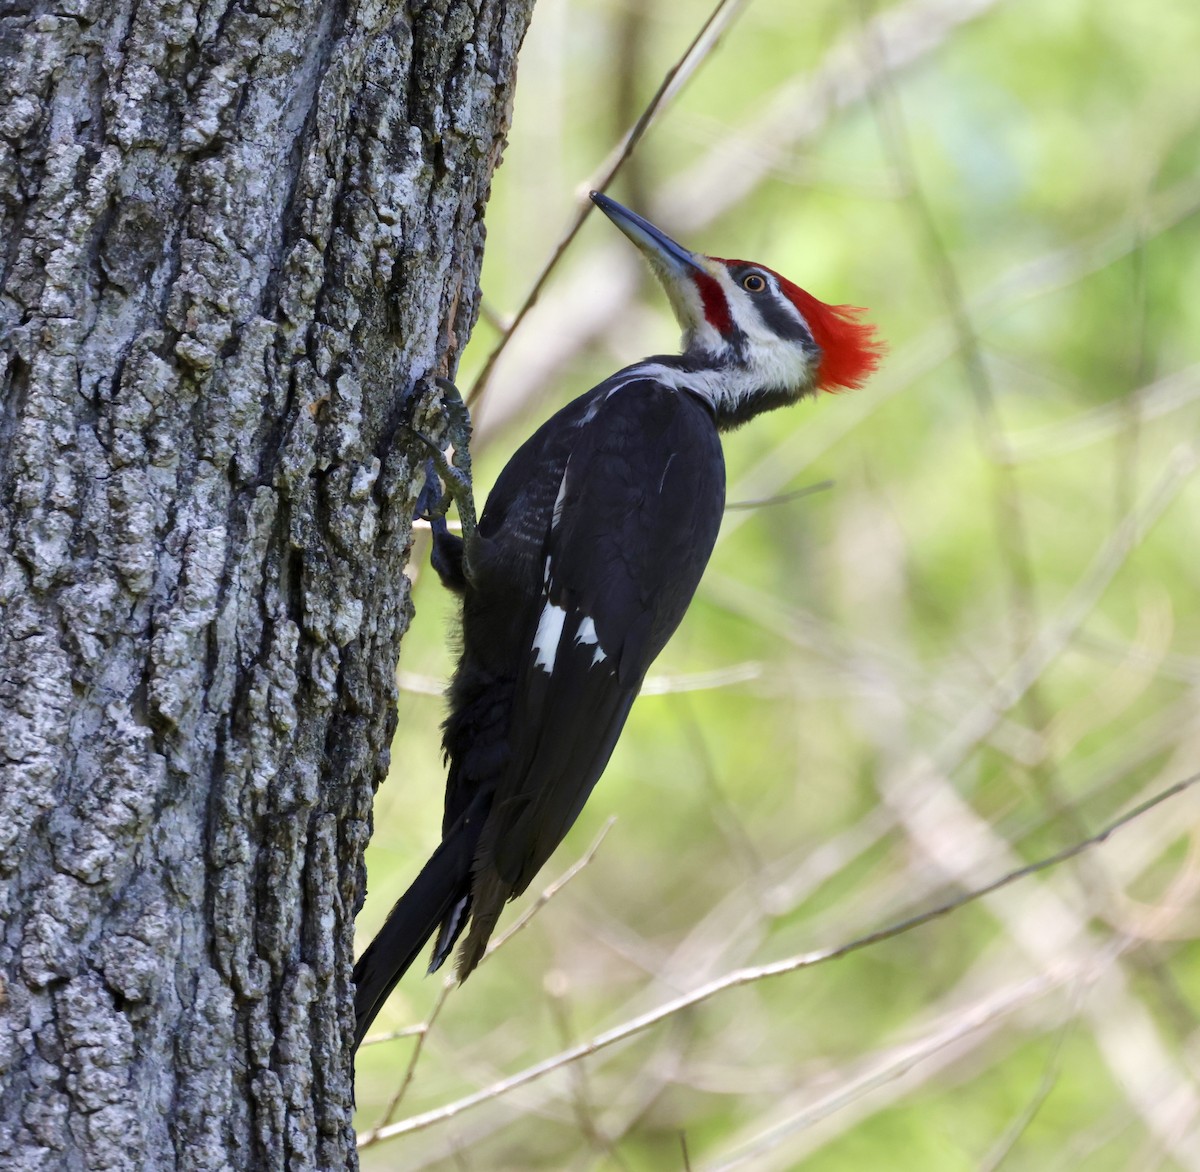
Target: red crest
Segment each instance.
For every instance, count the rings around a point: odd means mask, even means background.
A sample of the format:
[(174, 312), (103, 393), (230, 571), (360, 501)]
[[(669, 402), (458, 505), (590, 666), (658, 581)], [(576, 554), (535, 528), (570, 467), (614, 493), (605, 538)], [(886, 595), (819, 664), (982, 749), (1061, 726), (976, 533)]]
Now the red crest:
[[(774, 275), (782, 292), (801, 314), (822, 354), (816, 378), (817, 388), (828, 391), (858, 388), (877, 367), (886, 348), (872, 324), (859, 320), (866, 309), (850, 305), (831, 305), (821, 301), (772, 270), (755, 262), (712, 257), (727, 266), (753, 265)], [(721, 330), (719, 324), (706, 296), (705, 309), (709, 321)], [(723, 306), (725, 329), (729, 323), (728, 308)]]
[(804, 317), (822, 354), (816, 382), (820, 389), (831, 391), (858, 388), (876, 368), (886, 349), (873, 324), (859, 320), (866, 310), (858, 306), (828, 304), (776, 274), (781, 290)]

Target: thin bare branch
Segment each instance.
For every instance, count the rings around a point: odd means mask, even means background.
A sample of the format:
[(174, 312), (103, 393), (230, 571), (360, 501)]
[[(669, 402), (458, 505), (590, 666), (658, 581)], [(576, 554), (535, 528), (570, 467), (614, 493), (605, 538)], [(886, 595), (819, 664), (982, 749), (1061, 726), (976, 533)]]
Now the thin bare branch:
[(530, 291), (487, 358), (466, 399), (468, 405), (473, 406), (485, 393), (492, 370), (514, 334), (536, 302), (549, 277), (574, 241), (593, 207), (588, 194), (590, 190), (604, 191), (650, 127), (717, 47), (720, 39), (750, 0), (718, 0), (717, 4), (681, 57), (668, 69), (658, 89), (641, 115), (577, 195), (574, 217), (568, 229), (536, 278)]
[(660, 695), (720, 689), (758, 680), (763, 677), (763, 666), (761, 662), (752, 660), (706, 671), (657, 675), (648, 677), (641, 691), (641, 695)]
[[(640, 692), (643, 696), (703, 691), (725, 688), (758, 680), (763, 677), (763, 664), (752, 660), (706, 671), (652, 675), (647, 678)], [(397, 685), (403, 691), (422, 695), (441, 696), (445, 694), (446, 682), (440, 677), (403, 670), (397, 671)]]
[(961, 894), (934, 907), (836, 947), (801, 954), (766, 964), (738, 969), (666, 1003), (477, 1092), (442, 1106), (379, 1130), (378, 1139), (389, 1139), (437, 1125), (485, 1102), (491, 1101), (568, 1065), (635, 1036), (669, 1018), (729, 990), (836, 960), (913, 930), (956, 911), (1018, 881), (1058, 865), (1107, 841), (1118, 830), (1199, 783), (1200, 774), (1195, 774), (1172, 785), (1113, 820), (1095, 834), (1038, 861), (1016, 868), (990, 883)]
[(794, 491), (762, 498), (727, 502), (725, 506), (725, 511), (749, 510), (789, 503), (833, 488), (835, 482), (831, 480), (825, 480)]
[[(839, 112), (855, 107), (865, 100), (870, 79), (865, 70), (857, 35), (830, 50), (811, 73), (782, 85), (763, 111), (730, 131), (700, 160), (667, 183), (649, 208), (649, 214), (681, 232), (697, 232), (735, 207), (778, 169), (783, 159), (805, 143), (816, 139)], [(629, 306), (638, 267), (625, 244), (615, 242), (602, 250), (623, 276), (598, 294), (593, 277), (584, 273), (560, 283), (554, 300), (537, 306), (536, 347), (510, 332), (502, 340), (505, 349), (515, 335), (520, 360), (503, 366), (520, 372), (519, 380), (500, 371), (491, 379), (497, 353), (489, 361), (488, 414), (475, 435), (485, 438), (545, 393), (545, 389), (584, 345), (610, 327)], [(956, 30), (990, 11), (1000, 0), (915, 0), (876, 17), (892, 71), (914, 66), (939, 51)], [(533, 307), (527, 301), (522, 317)]]
[(1117, 401), (1089, 409), (1062, 421), (1010, 435), (1008, 459), (1017, 464), (1053, 458), (1111, 438), (1134, 419), (1139, 426), (1190, 406), (1200, 397), (1200, 365), (1191, 365), (1140, 387)]
[(1066, 1041), (1077, 1025), (1077, 1015), (1072, 1013), (1055, 1034), (1038, 1086), (1024, 1107), (980, 1163), (979, 1172), (996, 1172), (1008, 1158), (1037, 1115), (1056, 1086), (1061, 1070), (1063, 1049)]
[[(1010, 985), (955, 1013), (927, 1034), (911, 1043), (897, 1047), (830, 1091), (821, 1094), (802, 1108), (717, 1163), (707, 1166), (706, 1172), (728, 1172), (753, 1160), (760, 1166), (762, 1158), (789, 1138), (812, 1127), (824, 1119), (905, 1076), (939, 1052), (960, 1043), (970, 1035), (996, 1028), (1002, 1020), (1071, 981), (1087, 978), (1086, 961), (1061, 961), (1042, 973)], [(1094, 970), (1102, 964), (1102, 960), (1093, 960), (1089, 967)]]
[[(378, 1142), (380, 1130), (390, 1122), (412, 1083), (427, 1038), (455, 984), (453, 977), (448, 976), (444, 979), (430, 1014), (422, 1024), (407, 1031), (400, 1032), (398, 1036), (415, 1033), (417, 1040), (409, 1059), (405, 1073), (396, 1091), (389, 1100), (375, 1125), (357, 1143), (361, 1149)], [(363, 1045), (391, 1040), (396, 1034), (364, 1039)]]
[[(359, 1149), (370, 1147), (385, 1137), (381, 1135), (411, 1084), (428, 1035), (441, 1012), (451, 991), (458, 986), (453, 976), (447, 976), (427, 1019), (419, 1025), (365, 1039), (362, 1046), (377, 1044), (415, 1035), (417, 1040), (401, 1083), (387, 1105), (379, 1120), (358, 1142)], [(542, 908), (593, 860), (601, 844), (616, 821), (616, 817), (610, 817), (585, 853), (553, 882), (543, 890), (533, 904), (502, 934), (491, 941), (484, 955), (485, 959), (525, 927)]]
[(1172, 454), (1161, 476), (1142, 504), (1131, 511), (1105, 542), (1056, 615), (1041, 630), (1025, 653), (1018, 659), (990, 695), (968, 712), (934, 754), (934, 770), (944, 774), (953, 774), (979, 744), (983, 742), (1005, 712), (1010, 710), (1058, 657), (1102, 597), (1117, 572), (1194, 475), (1200, 458), (1195, 448), (1183, 444)]
[[(1000, 0), (915, 0), (892, 7), (871, 19), (866, 29), (860, 29), (832, 47), (811, 73), (790, 79), (745, 123), (730, 129), (700, 160), (669, 182), (654, 208), (682, 231), (694, 231), (730, 212), (787, 164), (800, 146), (817, 138), (838, 114), (865, 102), (875, 81), (873, 70), (882, 65), (895, 75), (916, 66), (942, 49), (954, 33), (996, 8)], [(862, 46), (865, 36), (883, 46), (882, 60), (865, 59)]]
[(489, 957), (510, 939), (526, 927), (536, 914), (576, 876), (593, 861), (599, 848), (616, 821), (616, 816), (610, 816), (585, 853), (553, 882), (544, 889), (533, 903), (519, 916), (507, 930), (490, 941), (484, 955)]

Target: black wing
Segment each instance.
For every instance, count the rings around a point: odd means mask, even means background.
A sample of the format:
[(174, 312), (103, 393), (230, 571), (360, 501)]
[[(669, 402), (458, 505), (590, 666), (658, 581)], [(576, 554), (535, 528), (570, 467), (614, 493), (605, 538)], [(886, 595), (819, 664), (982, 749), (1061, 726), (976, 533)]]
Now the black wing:
[(714, 422), (707, 408), (689, 396), (649, 380), (637, 380), (595, 396), (580, 417), (540, 543), (530, 542), (540, 552), (541, 589), (521, 616), (523, 655), (512, 689), (506, 756), (477, 850), (472, 890), (472, 926), (459, 963), (460, 973), (469, 972), (481, 953), (505, 899), (523, 891), (566, 834), (606, 765), (647, 669), (679, 624), (693, 596), (716, 539), (724, 503), (724, 463)]

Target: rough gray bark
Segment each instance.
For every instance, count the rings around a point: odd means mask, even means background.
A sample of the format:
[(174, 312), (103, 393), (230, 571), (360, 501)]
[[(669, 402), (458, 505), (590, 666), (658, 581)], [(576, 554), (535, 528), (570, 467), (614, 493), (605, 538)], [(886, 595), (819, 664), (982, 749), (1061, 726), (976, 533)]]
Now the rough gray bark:
[(0, 10), (0, 883), (0, 1165), (7, 1169), (332, 1168), (353, 1164), (350, 965), (372, 791), (387, 768), (398, 644), (411, 616), (404, 574), (420, 453), (397, 420), (406, 411), (433, 427), (427, 376), (447, 372), (474, 319), (483, 208), (507, 123), (516, 53), (533, 0), (381, 0), (374, 4), (140, 4), (130, 0), (69, 0)]

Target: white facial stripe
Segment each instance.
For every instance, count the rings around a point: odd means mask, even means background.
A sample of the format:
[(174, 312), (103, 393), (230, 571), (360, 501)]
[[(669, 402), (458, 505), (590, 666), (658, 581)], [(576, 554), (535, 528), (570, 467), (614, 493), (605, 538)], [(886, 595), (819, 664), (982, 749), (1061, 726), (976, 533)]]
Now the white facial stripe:
[(564, 609), (551, 603), (547, 602), (541, 614), (532, 647), (536, 654), (535, 665), (549, 674), (553, 671), (566, 614)]
[[(770, 273), (761, 273), (762, 278), (767, 282), (768, 289), (755, 294), (744, 291), (724, 265), (716, 265), (714, 275), (725, 294), (735, 326), (744, 333), (752, 346), (757, 347), (775, 341), (781, 341), (776, 332), (763, 320), (763, 316), (753, 303), (755, 299), (770, 298), (782, 313), (786, 314), (808, 333), (809, 329), (807, 322), (792, 303), (779, 292), (778, 285)], [(790, 341), (789, 348), (793, 348), (795, 343)]]
[(731, 314), (734, 326), (748, 333), (748, 323), (744, 320), (747, 316), (745, 301), (746, 294), (737, 286), (725, 265), (714, 262), (707, 269), (721, 287)]
[(777, 362), (764, 360), (770, 356), (760, 355), (753, 365), (746, 367), (733, 366), (710, 371), (689, 372), (663, 368), (659, 381), (673, 389), (690, 391), (700, 396), (719, 408), (732, 408), (766, 389), (798, 387), (806, 386), (811, 380), (809, 376), (810, 366), (806, 360), (795, 362), (792, 354), (780, 353)]
[[(744, 366), (736, 364), (713, 371), (688, 374), (677, 372), (661, 381), (682, 389), (689, 389), (700, 394), (715, 405), (733, 408), (762, 390), (789, 390), (809, 387), (815, 373), (814, 356), (794, 342), (780, 337), (770, 329), (747, 299), (749, 295), (739, 288), (724, 265), (714, 263), (708, 270), (720, 285), (730, 307), (734, 325), (745, 335), (748, 363)], [(799, 314), (789, 305), (798, 320), (802, 322)]]
[(707, 320), (700, 291), (692, 280), (684, 282), (668, 282), (667, 287), (672, 305), (683, 330), (682, 349), (686, 352), (698, 350), (716, 355), (724, 348), (725, 342), (721, 335)]
[[(722, 363), (710, 369), (690, 370), (651, 361), (639, 363), (627, 369), (603, 397), (592, 404), (580, 422), (580, 426), (590, 423), (608, 398), (640, 380), (654, 381), (675, 390), (689, 391), (711, 402), (718, 412), (733, 411), (744, 402), (767, 390), (793, 391), (797, 398), (812, 389), (817, 364), (816, 356), (802, 347), (771, 334), (763, 335), (764, 327), (759, 320), (746, 365), (736, 362)], [(707, 327), (712, 337), (719, 340), (718, 350), (726, 345), (714, 329)]]

